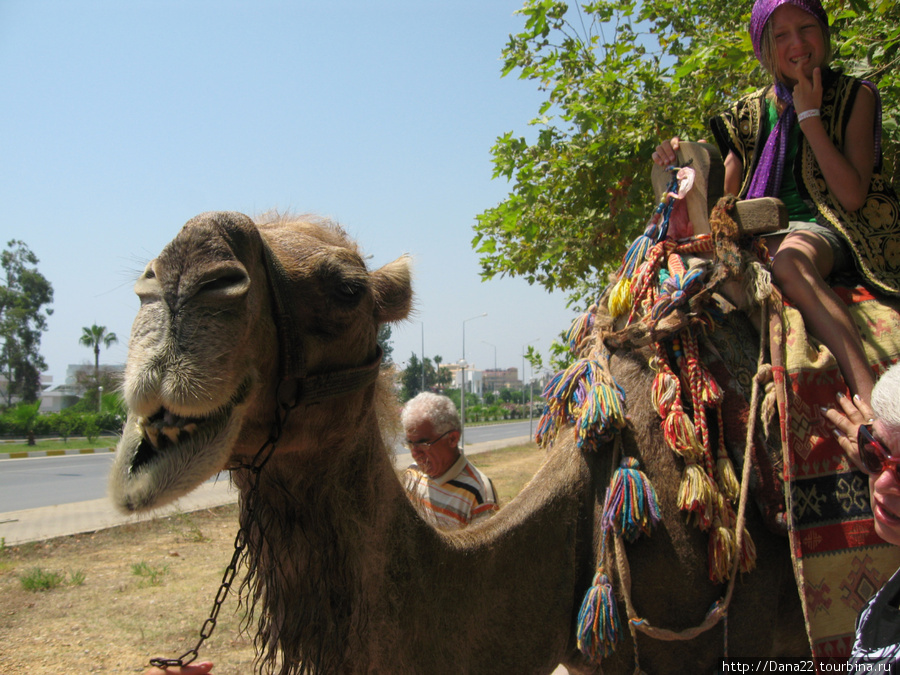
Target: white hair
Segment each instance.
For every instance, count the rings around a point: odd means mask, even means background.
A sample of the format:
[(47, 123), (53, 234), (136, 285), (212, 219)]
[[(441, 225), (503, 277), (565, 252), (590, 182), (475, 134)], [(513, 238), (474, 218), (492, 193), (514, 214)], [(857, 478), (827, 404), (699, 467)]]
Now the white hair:
[(889, 367), (877, 381), (871, 395), (871, 405), (875, 416), (890, 427), (900, 428), (900, 362)]
[(406, 403), (401, 412), (401, 422), (405, 429), (412, 421), (426, 420), (430, 421), (436, 433), (441, 433), (460, 430), (460, 419), (455, 405), (452, 400), (445, 396), (429, 392), (422, 392)]

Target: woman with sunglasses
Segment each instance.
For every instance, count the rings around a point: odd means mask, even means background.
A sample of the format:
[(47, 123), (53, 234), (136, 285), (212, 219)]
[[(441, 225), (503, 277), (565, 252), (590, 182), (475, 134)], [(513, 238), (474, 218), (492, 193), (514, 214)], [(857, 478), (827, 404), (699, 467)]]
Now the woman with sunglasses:
[[(900, 364), (895, 364), (882, 375), (872, 391), (871, 407), (858, 397), (851, 399), (839, 394), (838, 402), (842, 411), (834, 408), (824, 412), (835, 428), (834, 432), (842, 448), (854, 464), (869, 475), (870, 502), (874, 520), (875, 531), (884, 541), (900, 546), (900, 441)], [(879, 590), (862, 610), (857, 620), (856, 635), (849, 663), (860, 664), (900, 665), (900, 570)]]

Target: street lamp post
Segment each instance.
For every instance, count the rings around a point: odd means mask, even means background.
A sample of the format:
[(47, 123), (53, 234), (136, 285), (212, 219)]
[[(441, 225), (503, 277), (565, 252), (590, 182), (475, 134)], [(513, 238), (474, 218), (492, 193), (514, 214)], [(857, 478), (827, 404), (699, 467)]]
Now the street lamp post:
[(486, 317), (488, 313), (484, 312), (482, 314), (465, 319), (462, 323), (462, 359), (464, 362), (466, 358), (465, 347), (465, 326), (466, 322), (479, 318)]
[[(526, 348), (532, 344), (540, 340), (540, 337), (538, 337), (522, 346), (522, 360), (523, 404), (524, 406), (526, 404), (525, 385), (525, 362)], [(532, 407), (529, 403), (529, 417), (530, 427), (531, 429), (532, 417)], [(533, 374), (533, 367), (532, 369), (532, 376)]]
[(460, 442), (459, 440), (460, 449), (464, 451), (465, 416), (465, 384), (467, 363), (466, 363), (465, 359), (460, 359), (459, 363), (460, 383), (461, 385), (460, 390), (461, 394), (460, 397)]
[(486, 312), (463, 320), (462, 325), (462, 358), (459, 362), (461, 369), (460, 408), (460, 416), (461, 428), (460, 443), (461, 449), (464, 449), (465, 408), (465, 395), (466, 391), (465, 370), (467, 365), (465, 357), (465, 324), (469, 321), (487, 316)]
[(98, 386), (98, 413), (102, 413), (102, 400), (103, 388), (102, 386)]

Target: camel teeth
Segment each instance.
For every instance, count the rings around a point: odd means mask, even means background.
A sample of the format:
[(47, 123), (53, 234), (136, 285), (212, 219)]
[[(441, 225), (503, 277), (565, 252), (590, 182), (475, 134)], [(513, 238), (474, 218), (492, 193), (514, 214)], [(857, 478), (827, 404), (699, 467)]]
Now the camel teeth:
[(147, 425), (143, 427), (144, 436), (154, 447), (159, 448), (159, 430), (152, 426)]
[(162, 428), (162, 433), (173, 443), (177, 443), (180, 432), (179, 428), (170, 426)]

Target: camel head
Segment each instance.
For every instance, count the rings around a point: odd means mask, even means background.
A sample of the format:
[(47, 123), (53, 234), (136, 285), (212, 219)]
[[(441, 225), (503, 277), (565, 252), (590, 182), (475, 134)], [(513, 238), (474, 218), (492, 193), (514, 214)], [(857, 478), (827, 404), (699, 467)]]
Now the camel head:
[(380, 353), (375, 340), (379, 324), (404, 319), (411, 306), (410, 266), (405, 256), (370, 273), (354, 243), (337, 226), (323, 221), (278, 219), (258, 224), (240, 213), (204, 213), (189, 221), (138, 279), (135, 288), (141, 304), (132, 329), (123, 393), (129, 411), (110, 477), (110, 496), (124, 513), (152, 509), (179, 498), (232, 463), (249, 460), (267, 438), (279, 407), (291, 406), (291, 450), (311, 448), (327, 429), (347, 428), (349, 405), (359, 409), (377, 374)]

